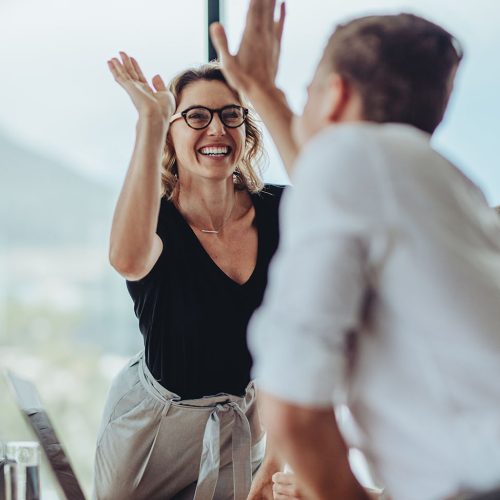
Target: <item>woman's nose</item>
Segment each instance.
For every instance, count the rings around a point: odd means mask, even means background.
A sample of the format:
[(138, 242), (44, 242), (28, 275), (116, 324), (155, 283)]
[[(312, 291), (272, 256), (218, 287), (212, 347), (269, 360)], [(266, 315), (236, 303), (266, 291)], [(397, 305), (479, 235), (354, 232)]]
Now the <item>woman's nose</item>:
[(208, 127), (208, 134), (211, 135), (225, 135), (226, 132), (225, 127), (217, 113), (214, 113), (213, 119)]

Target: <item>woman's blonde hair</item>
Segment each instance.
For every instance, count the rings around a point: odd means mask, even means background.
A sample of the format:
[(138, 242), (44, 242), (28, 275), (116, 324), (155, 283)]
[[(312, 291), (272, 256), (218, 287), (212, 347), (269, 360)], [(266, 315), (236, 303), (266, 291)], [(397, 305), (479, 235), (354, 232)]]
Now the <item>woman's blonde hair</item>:
[[(264, 186), (261, 176), (261, 163), (264, 157), (263, 140), (262, 132), (257, 125), (255, 116), (251, 109), (245, 121), (246, 140), (243, 156), (235, 170), (234, 178), (237, 188), (247, 190), (251, 193), (259, 192)], [(220, 81), (229, 87), (241, 105), (247, 107), (244, 98), (239, 93), (229, 86), (222, 72), (220, 63), (214, 61), (200, 66), (183, 71), (171, 80), (168, 87), (173, 94), (177, 103), (183, 90), (191, 83), (202, 80), (211, 81)], [(169, 135), (167, 135), (162, 161), (162, 195), (171, 199), (178, 181), (177, 162), (174, 148)]]

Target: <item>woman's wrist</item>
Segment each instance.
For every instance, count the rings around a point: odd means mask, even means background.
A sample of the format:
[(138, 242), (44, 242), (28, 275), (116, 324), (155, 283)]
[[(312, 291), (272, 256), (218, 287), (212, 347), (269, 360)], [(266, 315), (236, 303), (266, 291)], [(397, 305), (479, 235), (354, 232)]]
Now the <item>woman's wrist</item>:
[(169, 126), (169, 122), (165, 118), (160, 115), (154, 114), (139, 114), (136, 126), (137, 132), (145, 132), (149, 135), (158, 135), (163, 142), (166, 135), (168, 131)]
[(138, 122), (158, 126), (162, 126), (167, 127), (170, 119), (170, 115), (166, 117), (162, 112), (155, 110), (147, 109), (142, 111), (139, 111)]

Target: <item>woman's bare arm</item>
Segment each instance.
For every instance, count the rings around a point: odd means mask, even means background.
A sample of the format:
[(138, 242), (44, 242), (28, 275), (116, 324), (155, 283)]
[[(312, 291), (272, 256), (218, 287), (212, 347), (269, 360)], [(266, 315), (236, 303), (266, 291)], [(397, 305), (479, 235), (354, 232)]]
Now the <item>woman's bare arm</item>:
[(153, 89), (149, 86), (137, 62), (124, 53), (120, 53), (122, 59), (113, 58), (108, 65), (116, 81), (127, 91), (139, 114), (136, 130), (136, 140), (130, 164), (116, 206), (112, 224), (109, 253), (110, 262), (121, 275), (130, 280), (137, 280), (145, 276), (154, 265), (162, 251), (162, 240), (156, 235), (156, 230), (161, 198), (161, 160), (170, 117), (174, 111), (175, 103), (172, 94), (166, 90), (164, 83), (158, 75), (153, 78)]

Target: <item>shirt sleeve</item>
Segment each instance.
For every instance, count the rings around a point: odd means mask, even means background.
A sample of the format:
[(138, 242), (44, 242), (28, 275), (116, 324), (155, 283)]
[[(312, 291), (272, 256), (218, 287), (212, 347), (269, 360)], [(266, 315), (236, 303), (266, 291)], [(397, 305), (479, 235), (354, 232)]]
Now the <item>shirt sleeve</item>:
[(373, 160), (364, 143), (360, 151), (361, 138), (351, 138), (350, 132), (321, 134), (309, 144), (296, 165), (294, 180), (294, 188), (285, 193), (281, 209), (281, 225), (282, 237), (279, 249), (270, 268), (269, 283), (262, 306), (255, 314), (249, 326), (249, 346), (254, 358), (253, 374), (260, 388), (282, 399), (298, 404), (314, 406), (331, 406), (337, 390), (343, 391), (348, 368), (348, 335), (358, 330), (361, 320), (361, 310), (369, 285), (369, 255), (372, 233), (382, 231), (383, 223), (376, 180), (371, 167)]
[(167, 242), (167, 235), (168, 227), (172, 225), (171, 218), (172, 220), (172, 216), (171, 216), (173, 208), (171, 205), (172, 202), (168, 200), (164, 197), (161, 198), (160, 206), (157, 223), (156, 233), (160, 238), (165, 246)]

